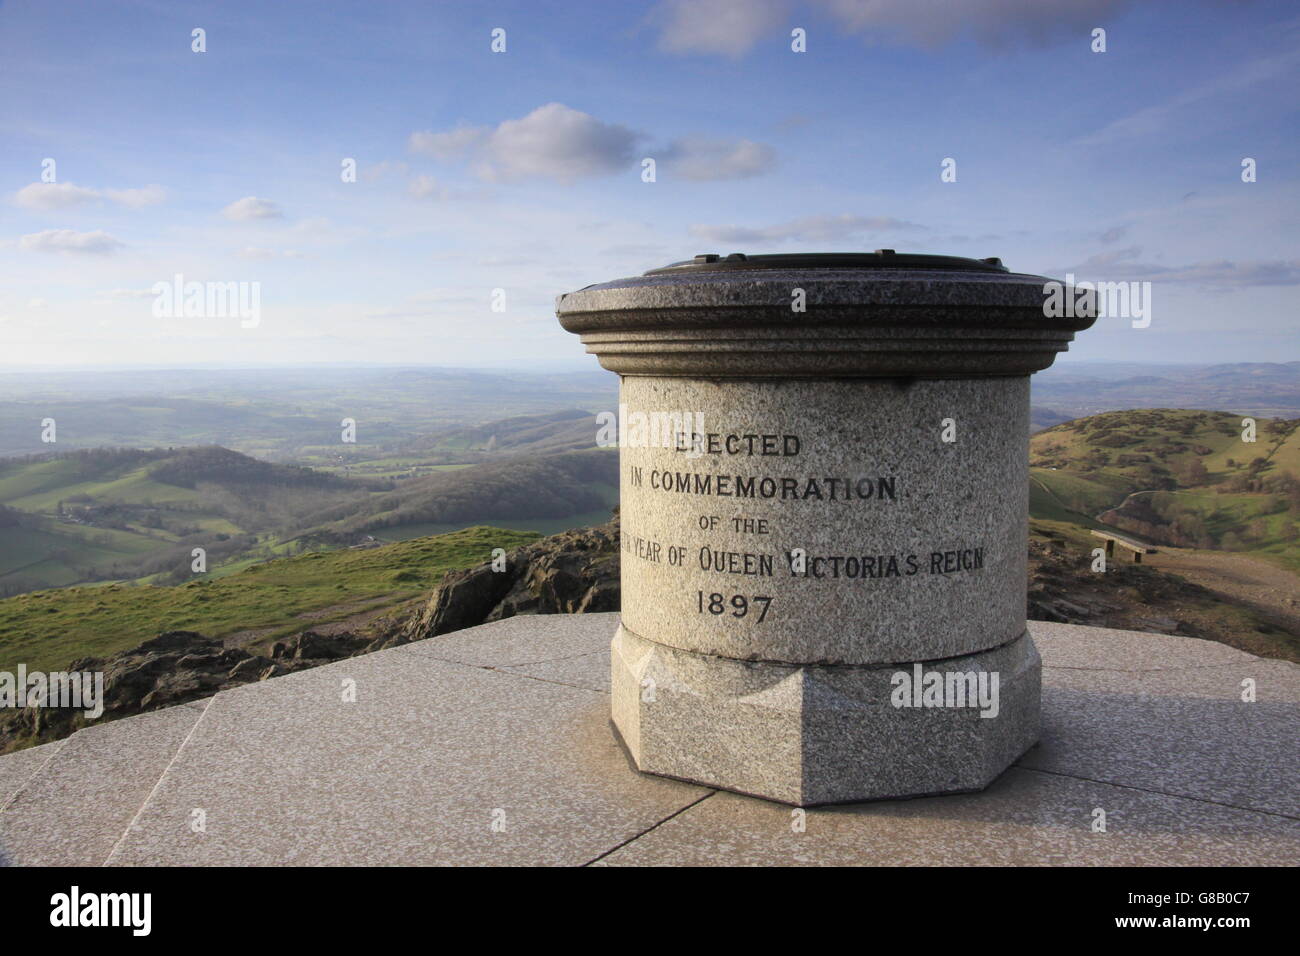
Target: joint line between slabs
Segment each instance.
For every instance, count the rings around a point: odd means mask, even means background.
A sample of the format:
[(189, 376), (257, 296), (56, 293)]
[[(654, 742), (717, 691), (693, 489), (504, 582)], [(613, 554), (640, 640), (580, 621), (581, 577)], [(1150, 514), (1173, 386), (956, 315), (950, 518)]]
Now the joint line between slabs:
[(36, 780), (38, 775), (42, 774), (75, 733), (55, 742), (58, 744), (33, 773), (26, 777), (20, 785), (6, 798), (0, 802), (0, 812), (7, 810), (17, 801), (21, 794), (29, 788)]
[(129, 822), (101, 865), (107, 866), (122, 846), (147, 807), (159, 791), (162, 783), (199, 727), (216, 698), (225, 692), (220, 692), (208, 699), (208, 706), (203, 709), (170, 759), (153, 786)]
[(583, 864), (583, 867), (590, 866), (627, 846), (712, 796), (716, 794), (718, 790), (711, 790), (695, 800), (647, 828)]
[(583, 685), (541, 677), (519, 671), (504, 669), (509, 667), (531, 666), (538, 663), (548, 663), (552, 661), (569, 660), (590, 655), (580, 654), (572, 657), (556, 658), (535, 662), (528, 662), (519, 664), (499, 665), (477, 664), (446, 658), (434, 657), (428, 658), (442, 663), (495, 673), (505, 676), (513, 676), (564, 687), (583, 690), (608, 696), (610, 692)]
[(1017, 763), (1012, 765), (1015, 769), (1089, 782), (1148, 794), (1193, 801), (1249, 813), (1255, 813), (1290, 820), (1300, 820), (1300, 817), (1282, 812), (1243, 806), (1206, 798), (1136, 786), (1128, 784), (1082, 776), (1064, 772), (1026, 766)]

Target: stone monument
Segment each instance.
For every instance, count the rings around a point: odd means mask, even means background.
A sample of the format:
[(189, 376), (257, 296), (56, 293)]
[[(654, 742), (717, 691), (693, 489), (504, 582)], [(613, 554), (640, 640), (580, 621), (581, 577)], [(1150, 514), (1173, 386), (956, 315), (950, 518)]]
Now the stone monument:
[(878, 251), (874, 253), (704, 256), (559, 296), (557, 316), (620, 381), (622, 615), (612, 648), (612, 720), (640, 770), (800, 805), (969, 791), (985, 787), (1038, 739), (1041, 664), (1026, 628), (1029, 374), (1047, 367), (1093, 317), (1045, 309), (1050, 279), (1010, 272), (998, 261)]

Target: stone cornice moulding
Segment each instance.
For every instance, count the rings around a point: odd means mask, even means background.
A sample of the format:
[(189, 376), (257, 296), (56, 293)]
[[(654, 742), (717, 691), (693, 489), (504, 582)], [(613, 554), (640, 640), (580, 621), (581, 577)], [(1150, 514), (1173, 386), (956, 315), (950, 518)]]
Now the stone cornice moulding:
[[(591, 286), (557, 297), (557, 314), (564, 329), (577, 334), (605, 368), (623, 375), (730, 377), (950, 377), (1026, 375), (1049, 367), (1075, 335), (1095, 322), (1094, 315), (1048, 316), (1044, 307), (1051, 278), (1000, 271), (884, 267), (708, 268), (669, 269)], [(802, 289), (806, 312), (792, 309), (796, 289)]]

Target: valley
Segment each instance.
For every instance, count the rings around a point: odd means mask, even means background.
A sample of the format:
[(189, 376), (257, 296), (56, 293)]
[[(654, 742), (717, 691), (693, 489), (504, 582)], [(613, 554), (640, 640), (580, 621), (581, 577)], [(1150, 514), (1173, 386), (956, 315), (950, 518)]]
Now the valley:
[[(262, 422), (268, 434), (220, 444), (149, 445), (144, 424), (133, 434), (114, 432), (121, 383), (88, 382), (107, 417), (86, 420), (96, 438), (137, 439), (138, 445), (64, 447), (73, 430), (61, 423), (58, 450), (20, 451), (0, 460), (0, 670), (20, 662), (53, 670), (78, 657), (114, 655), (161, 633), (186, 630), (257, 655), (295, 634), (363, 632), (413, 612), (448, 572), (483, 564), (495, 548), (515, 549), (570, 528), (602, 528), (618, 503), (618, 450), (595, 447), (598, 411), (614, 405), (613, 395), (582, 381), (548, 382), (534, 402), (508, 389), (494, 405), (487, 393), (499, 380), (458, 373), (370, 376), (357, 370), (352, 384), (374, 390), (376, 420), (392, 422), (390, 429), (359, 427), (356, 444), (293, 434), (302, 413), (319, 424), (339, 412), (293, 403), (293, 388), (314, 396), (311, 376), (250, 384), (249, 401), (272, 400), (281, 415)], [(1250, 436), (1241, 412), (1174, 408), (1130, 408), (1059, 421), (1034, 409), (1041, 428), (1030, 438), (1030, 617), (1201, 636), (1270, 656), (1300, 660), (1300, 417), (1259, 417)], [(1115, 558), (1106, 576), (1091, 574), (1092, 529), (1110, 529), (1157, 546), (1140, 568)], [(212, 422), (240, 404), (198, 375), (187, 398), (147, 400), (173, 417), (187, 400), (204, 403), (205, 439), (220, 437)], [(418, 393), (422, 390), (464, 391), (465, 402), (420, 423)], [(14, 421), (15, 403), (0, 403), (0, 420)], [(1284, 387), (1268, 404), (1286, 405)]]

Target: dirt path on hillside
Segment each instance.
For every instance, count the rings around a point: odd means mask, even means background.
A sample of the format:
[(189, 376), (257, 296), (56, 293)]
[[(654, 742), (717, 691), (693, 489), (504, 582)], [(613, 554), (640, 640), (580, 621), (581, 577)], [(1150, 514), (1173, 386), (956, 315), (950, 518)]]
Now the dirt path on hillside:
[(1179, 575), (1220, 595), (1232, 602), (1247, 606), (1278, 626), (1295, 634), (1300, 634), (1300, 575), (1253, 558), (1224, 552), (1170, 548), (1160, 545), (1158, 553), (1144, 556), (1144, 564)]

